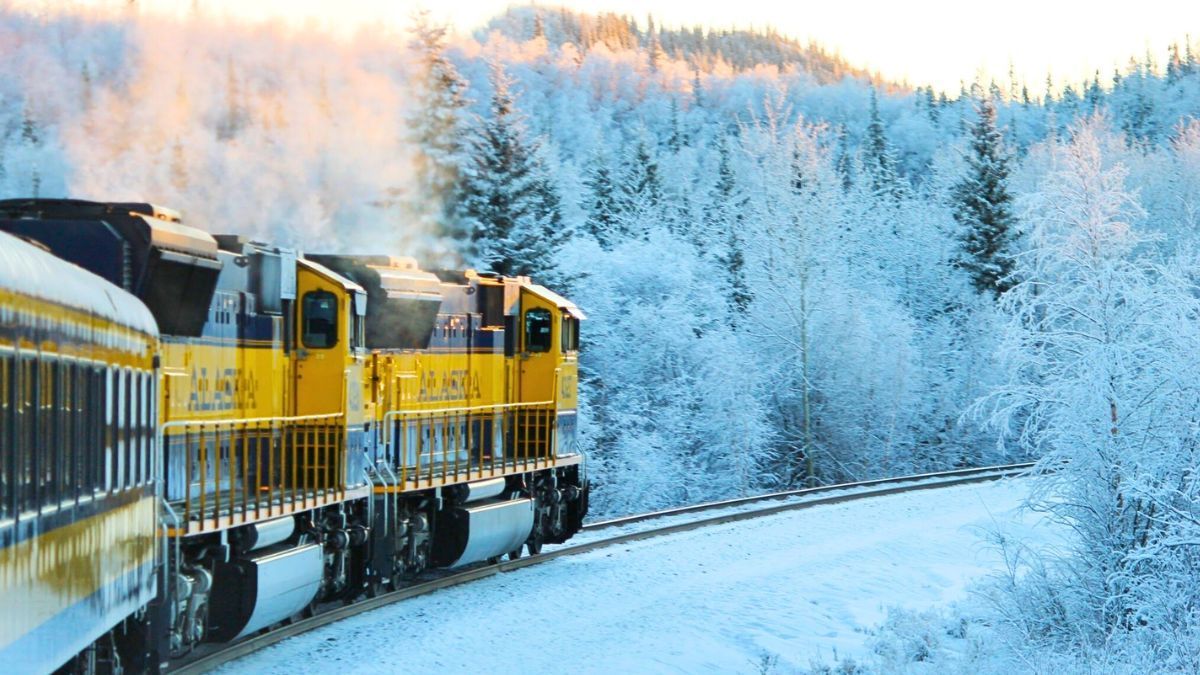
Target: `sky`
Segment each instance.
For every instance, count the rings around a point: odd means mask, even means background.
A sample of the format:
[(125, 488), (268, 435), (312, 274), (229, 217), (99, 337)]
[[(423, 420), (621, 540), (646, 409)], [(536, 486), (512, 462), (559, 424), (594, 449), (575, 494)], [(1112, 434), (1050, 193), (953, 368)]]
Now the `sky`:
[[(816, 41), (855, 64), (879, 72), (890, 79), (956, 92), (961, 82), (982, 78), (1007, 82), (1010, 69), (1035, 92), (1043, 91), (1047, 73), (1057, 82), (1089, 80), (1097, 68), (1105, 82), (1116, 68), (1124, 68), (1131, 56), (1143, 58), (1148, 50), (1161, 66), (1165, 61), (1167, 46), (1192, 34), (1193, 44), (1200, 47), (1200, 1), (1148, 0), (1118, 4), (1104, 0), (1009, 0), (1003, 3), (938, 0), (823, 0), (817, 3), (804, 0), (564, 0), (538, 3), (550, 9), (562, 6), (586, 12), (612, 11), (631, 15), (643, 22), (649, 13), (662, 25), (760, 27), (771, 26), (792, 37)], [(197, 0), (141, 0), (145, 4), (182, 10), (200, 3), (209, 10), (257, 19), (282, 17), (292, 21), (315, 21), (348, 34), (367, 25), (401, 25), (419, 8), (428, 9), (436, 20), (450, 23), (459, 32), (470, 33), (514, 2), (507, 0)], [(117, 0), (24, 0), (33, 3), (103, 3)]]

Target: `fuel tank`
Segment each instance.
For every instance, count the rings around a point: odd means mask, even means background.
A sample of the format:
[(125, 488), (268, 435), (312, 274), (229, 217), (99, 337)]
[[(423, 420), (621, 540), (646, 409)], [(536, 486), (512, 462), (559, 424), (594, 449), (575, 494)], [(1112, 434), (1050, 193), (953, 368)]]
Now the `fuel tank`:
[(518, 548), (526, 541), (532, 529), (534, 517), (534, 503), (532, 498), (502, 501), (488, 501), (448, 508), (438, 512), (432, 551), (432, 564), (439, 567), (455, 567), (505, 554)]
[(256, 552), (248, 557), (216, 565), (210, 604), (210, 637), (216, 641), (228, 641), (240, 638), (298, 613), (314, 599), (320, 587), (325, 567), (320, 545), (310, 544), (277, 551)]

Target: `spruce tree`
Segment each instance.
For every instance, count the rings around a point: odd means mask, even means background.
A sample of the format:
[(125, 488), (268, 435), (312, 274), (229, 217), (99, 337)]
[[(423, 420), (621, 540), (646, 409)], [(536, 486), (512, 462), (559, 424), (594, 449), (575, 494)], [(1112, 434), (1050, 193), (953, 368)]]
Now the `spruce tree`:
[(996, 108), (991, 98), (983, 98), (977, 108), (977, 119), (971, 130), (971, 144), (966, 160), (966, 173), (954, 189), (954, 217), (962, 228), (962, 254), (958, 263), (969, 275), (974, 288), (980, 293), (992, 293), (996, 298), (1015, 283), (1010, 277), (1014, 263), (1013, 258), (1017, 226), (1012, 210), (1012, 196), (1008, 190), (1009, 159), (1004, 148), (1003, 137), (996, 124)]
[(242, 102), (242, 95), (232, 57), (227, 62), (225, 102), (225, 110), (217, 125), (216, 132), (218, 139), (225, 141), (233, 141), (247, 124), (247, 112)]
[(532, 39), (536, 40), (540, 39), (545, 40), (546, 38), (543, 19), (540, 11), (535, 13)]
[(668, 136), (666, 142), (666, 147), (672, 153), (678, 153), (686, 142), (679, 117), (679, 106), (676, 98), (673, 95), (670, 99), (669, 110), (670, 111)]
[(654, 156), (644, 128), (633, 147), (625, 157), (625, 165), (618, 195), (619, 210), (621, 214), (619, 231), (627, 236), (644, 238), (647, 232), (647, 223), (655, 217), (663, 200), (662, 189), (657, 160)]
[[(22, 110), (21, 139), (34, 158), (38, 155), (37, 150), (42, 146), (42, 140), (40, 127), (28, 101)], [(28, 169), (30, 177), (30, 193), (33, 198), (39, 198), (42, 180), (41, 173), (37, 160), (35, 158), (30, 164)]]
[(605, 250), (611, 249), (619, 229), (620, 206), (618, 201), (617, 190), (608, 158), (603, 153), (598, 151), (592, 157), (584, 183), (585, 191), (583, 197), (582, 209), (586, 215), (585, 228)]
[(1185, 71), (1183, 61), (1179, 51), (1178, 43), (1172, 43), (1169, 48), (1169, 56), (1167, 64), (1166, 77), (1167, 84), (1175, 84), (1181, 78)]
[(863, 146), (863, 168), (870, 180), (872, 190), (877, 197), (887, 197), (897, 201), (904, 195), (897, 169), (897, 162), (894, 152), (887, 139), (885, 129), (879, 112), (876, 92), (872, 87), (870, 101), (870, 118)]
[(928, 86), (925, 90), (924, 94), (925, 98), (925, 104), (926, 112), (931, 122), (936, 124), (939, 119), (939, 106), (934, 94), (932, 86)]
[(840, 178), (843, 190), (848, 191), (853, 187), (855, 179), (854, 174), (854, 164), (847, 130), (844, 125), (839, 125), (837, 132), (837, 141), (835, 153), (835, 168)]
[(511, 81), (499, 65), (492, 68), (493, 91), (488, 117), (480, 123), (479, 130), (470, 147), (471, 160), (463, 181), (462, 215), (471, 229), (469, 259), (480, 268), (507, 275), (533, 275), (548, 283), (554, 278), (554, 253), (563, 239), (560, 199), (545, 168), (539, 144), (527, 140), (524, 119), (515, 108), (510, 88)]
[(717, 180), (710, 195), (710, 203), (707, 215), (707, 228), (720, 247), (717, 261), (723, 268), (726, 275), (728, 286), (726, 290), (729, 305), (731, 326), (736, 327), (752, 302), (753, 296), (746, 278), (744, 244), (742, 239), (743, 215), (747, 200), (739, 193), (731, 161), (727, 138), (723, 135), (718, 142), (718, 163)]

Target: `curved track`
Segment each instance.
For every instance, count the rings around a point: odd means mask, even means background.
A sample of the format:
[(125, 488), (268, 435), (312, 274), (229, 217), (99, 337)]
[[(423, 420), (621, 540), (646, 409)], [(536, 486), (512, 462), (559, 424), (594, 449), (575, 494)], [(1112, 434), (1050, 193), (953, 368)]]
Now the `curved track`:
[[(343, 606), (329, 605), (313, 617), (292, 622), (260, 635), (231, 644), (202, 647), (185, 659), (172, 663), (167, 671), (173, 673), (202, 673), (285, 639), (351, 616), (403, 600), (501, 573), (514, 571), (564, 556), (579, 554), (607, 546), (788, 511), (900, 493), (989, 481), (1021, 474), (1033, 465), (1025, 463), (881, 479), (804, 489), (721, 501), (637, 515), (589, 524), (582, 529), (586, 533), (610, 529), (622, 529), (645, 521), (666, 520), (670, 522), (661, 526), (635, 530), (572, 545), (567, 545), (526, 558), (476, 566), (442, 575), (387, 594)], [(759, 508), (745, 508), (763, 502), (779, 502)]]

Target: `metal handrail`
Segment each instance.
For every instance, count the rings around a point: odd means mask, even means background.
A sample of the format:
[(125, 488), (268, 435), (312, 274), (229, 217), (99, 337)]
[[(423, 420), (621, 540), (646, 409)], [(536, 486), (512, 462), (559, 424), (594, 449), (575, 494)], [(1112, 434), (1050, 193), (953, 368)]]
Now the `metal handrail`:
[[(223, 513), (233, 525), (235, 514), (240, 514), (240, 524), (261, 518), (281, 515), (298, 503), (309, 509), (345, 493), (345, 476), (342, 469), (345, 452), (345, 426), (339, 423), (345, 416), (342, 412), (310, 415), (196, 420), (174, 420), (161, 425), (158, 431), (158, 446), (169, 452), (168, 438), (174, 441), (182, 438), (185, 453), (182, 503), (184, 528), (191, 530), (194, 524), (201, 531), (221, 528)], [(213, 462), (210, 490), (210, 444), (216, 456)], [(198, 485), (190, 476), (198, 466)], [(223, 476), (223, 466), (227, 461), (229, 476)], [(193, 509), (193, 496), (199, 501)]]
[(547, 406), (557, 404), (555, 400), (534, 402), (517, 402), (497, 404), (488, 404), (477, 406), (464, 406), (448, 408), (428, 409), (394, 410), (385, 412), (384, 417), (385, 424), (389, 417), (409, 415), (434, 414), (461, 412), (473, 412), (493, 410), (500, 410), (525, 407)]
[(160, 425), (158, 433), (160, 442), (167, 429), (197, 425), (251, 424), (277, 422), (315, 421), (328, 419), (344, 418), (344, 413), (334, 413), (294, 416), (284, 416), (249, 418), (188, 420), (173, 420)]
[[(497, 460), (502, 456), (493, 449), (490, 463), (483, 458), (484, 443), (478, 443), (478, 456), (473, 463), (470, 454), (472, 444), (473, 420), (492, 415), (514, 412), (518, 418), (521, 412), (541, 413), (531, 433), (529, 421), (514, 420), (519, 428), (513, 430), (515, 445), (514, 460), (528, 464), (531, 459), (536, 467), (543, 460), (549, 461), (553, 454), (552, 441), (555, 430), (548, 427), (556, 411), (556, 400), (535, 402), (521, 402), (415, 410), (394, 410), (385, 412), (381, 421), (384, 428), (384, 449), (388, 460), (397, 459), (400, 484), (407, 484), (411, 478), (419, 487), (423, 482), (430, 487), (447, 482), (447, 475), (461, 475), (460, 455), (464, 449), (468, 454), (465, 466), (468, 480), (474, 472), (477, 478), (503, 475), (502, 466), (498, 471)], [(412, 420), (418, 423), (413, 466), (408, 463), (407, 431)], [(438, 424), (437, 436), (430, 438), (431, 446), (428, 452), (421, 452), (424, 444), (423, 422)], [(530, 451), (530, 433), (534, 434), (533, 442), (544, 445), (544, 451), (532, 455)], [(436, 449), (440, 445), (441, 472), (434, 472), (438, 463)], [(401, 429), (405, 430), (403, 441), (397, 439)], [(427, 455), (430, 462), (423, 466), (422, 459)], [(460, 425), (465, 421), (465, 435)]]

